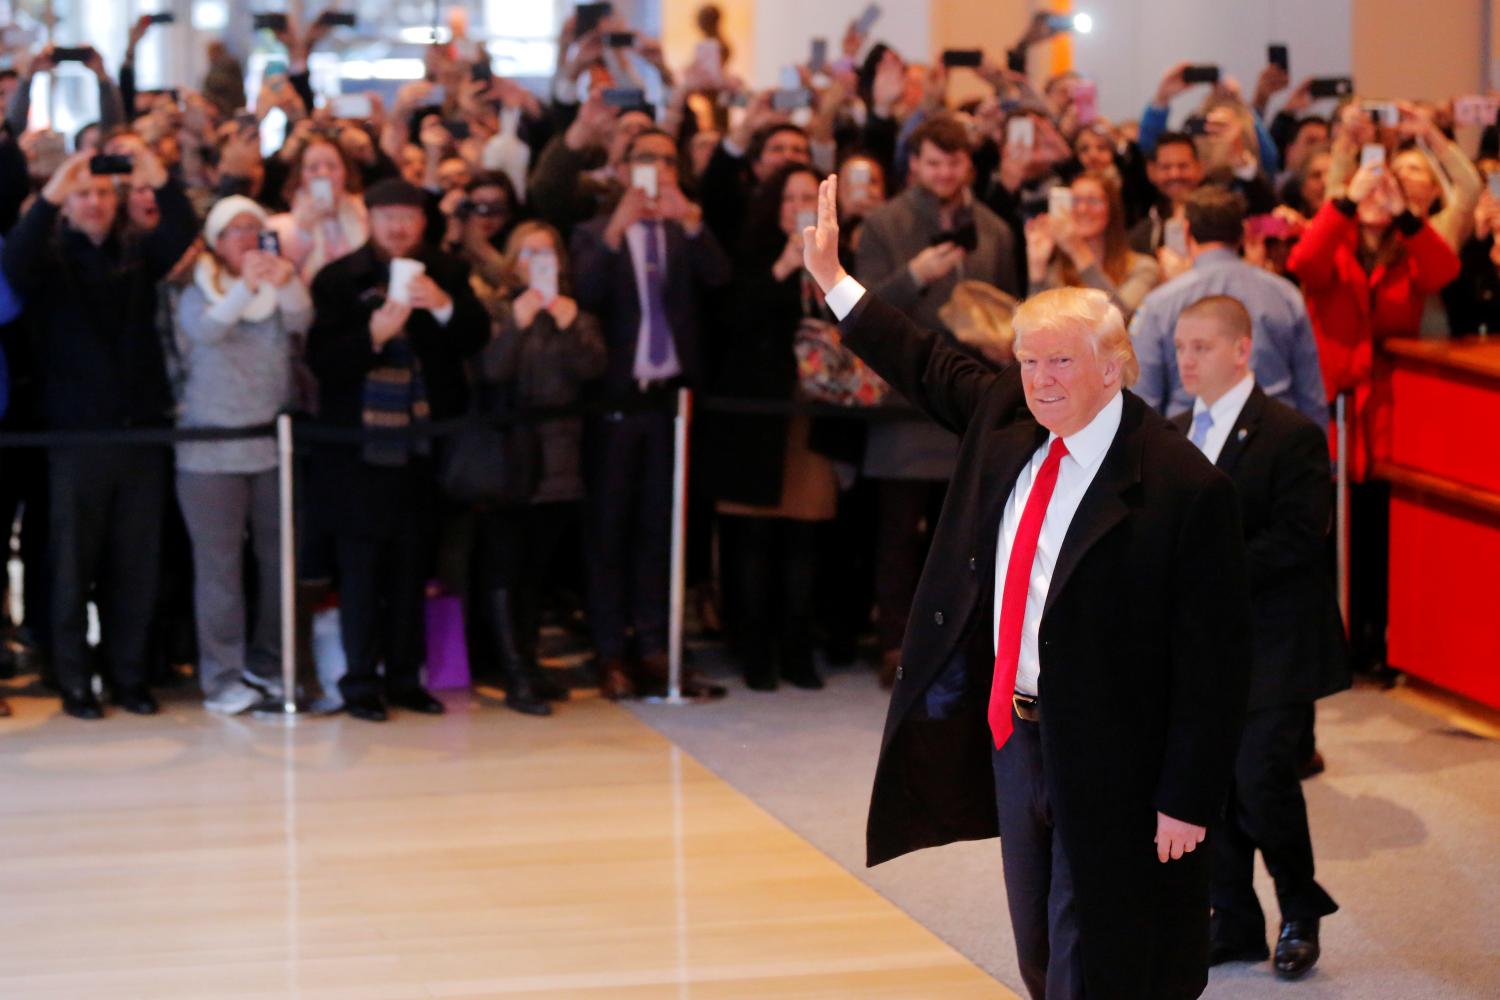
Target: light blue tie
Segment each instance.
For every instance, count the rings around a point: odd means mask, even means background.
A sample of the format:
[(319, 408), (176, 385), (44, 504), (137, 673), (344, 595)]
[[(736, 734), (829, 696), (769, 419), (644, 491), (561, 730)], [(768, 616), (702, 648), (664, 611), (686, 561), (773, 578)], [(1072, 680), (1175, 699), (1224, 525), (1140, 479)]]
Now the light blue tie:
[(1205, 450), (1206, 439), (1208, 431), (1213, 424), (1213, 418), (1210, 410), (1205, 409), (1195, 416), (1189, 436), (1189, 440), (1201, 451)]

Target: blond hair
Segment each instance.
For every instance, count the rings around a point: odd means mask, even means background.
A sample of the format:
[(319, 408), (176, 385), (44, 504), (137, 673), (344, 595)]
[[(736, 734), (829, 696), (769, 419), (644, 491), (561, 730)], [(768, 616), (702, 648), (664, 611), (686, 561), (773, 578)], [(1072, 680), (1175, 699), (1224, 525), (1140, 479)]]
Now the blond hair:
[(1128, 388), (1139, 378), (1139, 365), (1120, 310), (1112, 304), (1104, 292), (1093, 288), (1063, 287), (1043, 292), (1026, 300), (1016, 312), (1012, 320), (1014, 334), (1013, 349), (1018, 352), (1027, 333), (1042, 330), (1074, 330), (1087, 336), (1094, 348), (1096, 356), (1103, 364), (1112, 361), (1119, 363), (1122, 386)]

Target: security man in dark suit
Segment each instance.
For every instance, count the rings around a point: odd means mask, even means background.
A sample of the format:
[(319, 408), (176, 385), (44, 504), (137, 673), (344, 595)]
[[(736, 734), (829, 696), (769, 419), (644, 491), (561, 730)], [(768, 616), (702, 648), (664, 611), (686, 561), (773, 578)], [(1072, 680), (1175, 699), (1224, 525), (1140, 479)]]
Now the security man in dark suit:
[(1250, 657), (1250, 609), (1238, 508), (1231, 482), (1127, 388), (1137, 371), (1121, 314), (1095, 289), (1057, 289), (1031, 299), (1014, 315), (1016, 365), (998, 373), (917, 327), (847, 275), (837, 259), (836, 181), (820, 190), (818, 226), (805, 231), (805, 263), (840, 321), (845, 343), (912, 402), (961, 438), (957, 465), (914, 602), (877, 768), (866, 838), (872, 865), (922, 847), (1001, 835), (1007, 897), (1022, 977), (1034, 999), (1186, 1000), (1206, 986), (1209, 948), (1208, 852), (1194, 852), (1221, 811), (1244, 709)]
[(1332, 495), (1329, 458), (1323, 431), (1316, 423), (1261, 391), (1250, 368), (1252, 319), (1244, 305), (1230, 296), (1211, 296), (1190, 305), (1179, 316), (1173, 337), (1184, 388), (1195, 397), (1194, 406), (1172, 420), (1234, 482), (1240, 496), (1254, 616), (1254, 652), (1246, 726), (1236, 761), (1226, 819), (1212, 828), (1212, 882), (1211, 963), (1266, 960), (1265, 918), (1253, 887), (1254, 855), (1258, 848), (1274, 881), (1282, 920), (1274, 961), (1277, 975), (1294, 979), (1308, 972), (1319, 958), (1319, 920), (1338, 906), (1316, 881), (1306, 808), (1298, 778), (1298, 745), (1318, 697), (1349, 687), (1350, 677), (1326, 550)]

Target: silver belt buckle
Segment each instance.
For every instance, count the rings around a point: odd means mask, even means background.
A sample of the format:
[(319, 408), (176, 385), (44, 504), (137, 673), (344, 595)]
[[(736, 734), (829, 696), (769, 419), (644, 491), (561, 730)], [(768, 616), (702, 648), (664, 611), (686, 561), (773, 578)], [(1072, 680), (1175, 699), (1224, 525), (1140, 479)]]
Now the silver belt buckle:
[(1026, 695), (1019, 692), (1014, 692), (1012, 701), (1015, 713), (1021, 720), (1034, 723), (1039, 721), (1039, 699), (1034, 696)]

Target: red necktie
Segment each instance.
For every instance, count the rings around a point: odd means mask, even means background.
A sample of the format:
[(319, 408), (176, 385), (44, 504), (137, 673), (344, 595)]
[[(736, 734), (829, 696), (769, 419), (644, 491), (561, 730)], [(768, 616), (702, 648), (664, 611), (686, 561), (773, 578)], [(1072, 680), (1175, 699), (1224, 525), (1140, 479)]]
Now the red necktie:
[(1009, 555), (1002, 598), (995, 665), (988, 717), (996, 748), (1002, 747), (1012, 732), (1012, 697), (1014, 692), (1021, 638), (1031, 574), (1040, 532), (1058, 476), (1061, 458), (1068, 453), (1063, 438), (1058, 438), (1053, 441), (1030, 490)]

